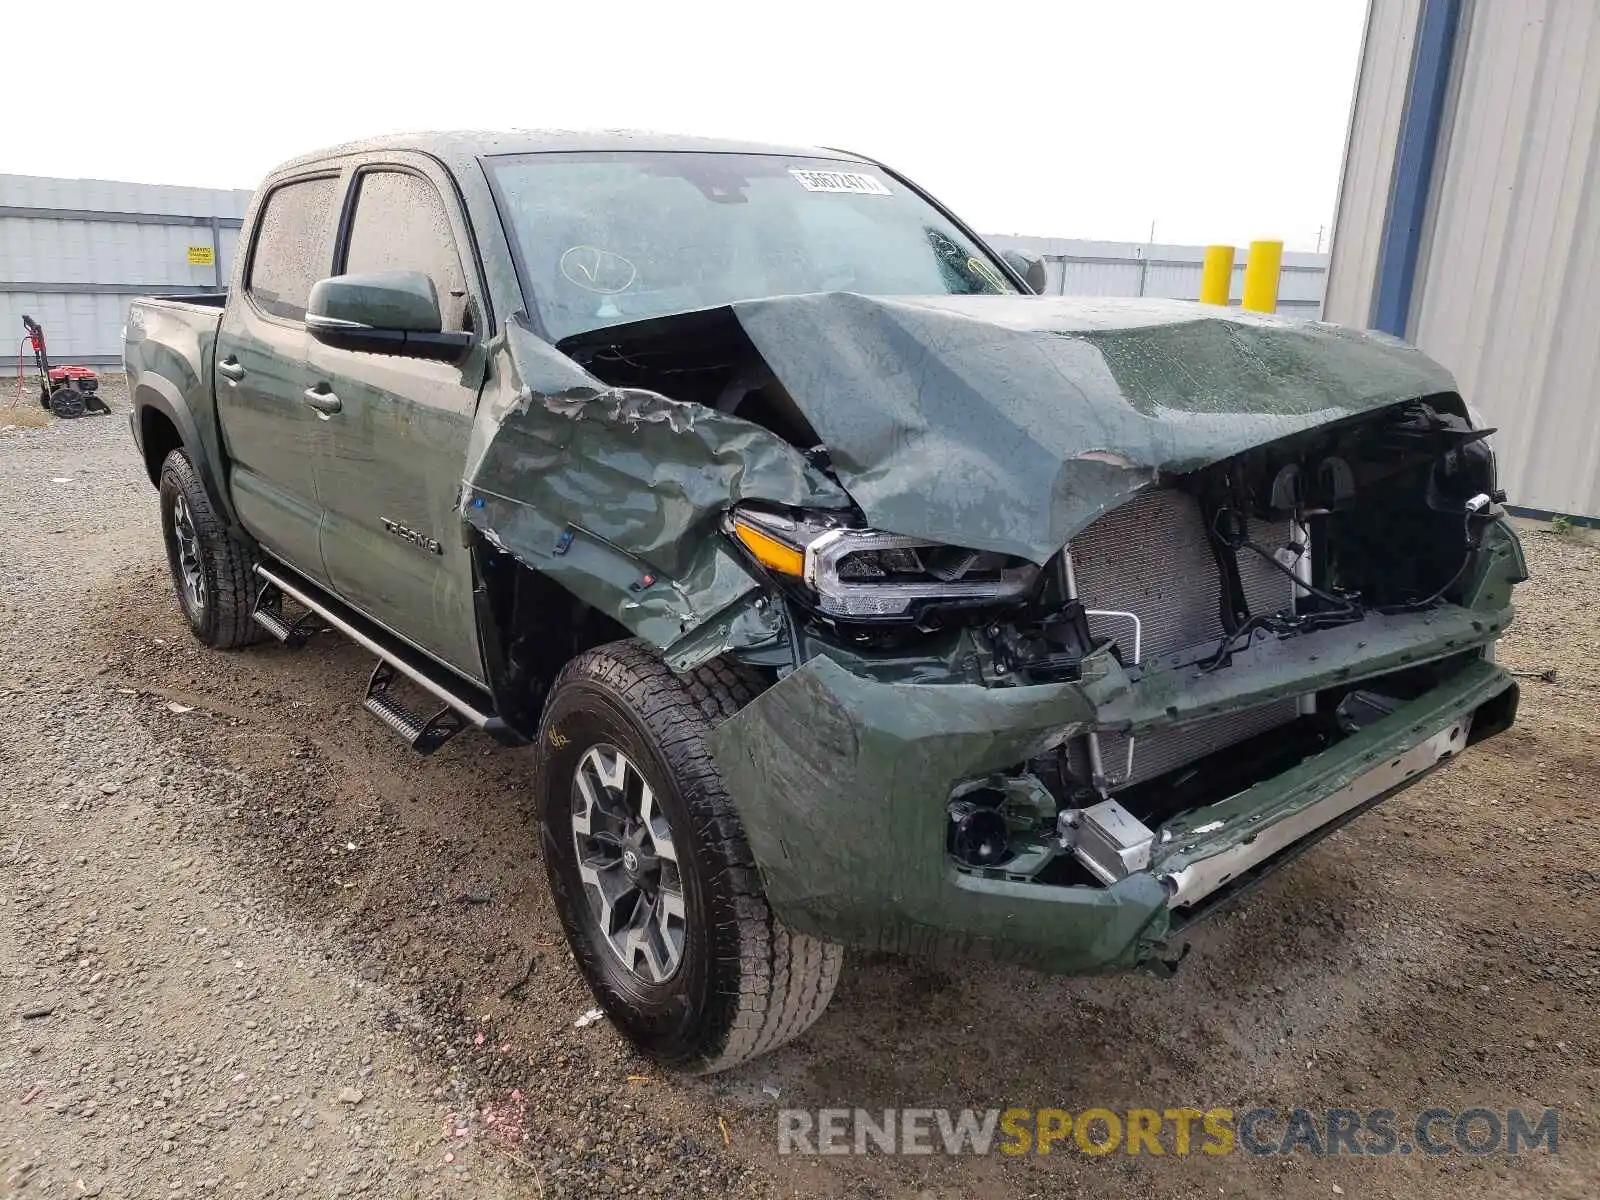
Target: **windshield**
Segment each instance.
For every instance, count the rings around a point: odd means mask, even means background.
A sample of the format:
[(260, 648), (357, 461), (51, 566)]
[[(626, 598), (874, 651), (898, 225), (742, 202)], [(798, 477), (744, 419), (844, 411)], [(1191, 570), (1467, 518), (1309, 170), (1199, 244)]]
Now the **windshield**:
[(491, 158), (490, 170), (533, 302), (552, 341), (611, 324), (773, 295), (847, 291), (878, 296), (944, 294), (1014, 294), (1017, 290), (982, 249), (917, 194), (869, 164), (814, 158), (723, 153), (545, 153)]

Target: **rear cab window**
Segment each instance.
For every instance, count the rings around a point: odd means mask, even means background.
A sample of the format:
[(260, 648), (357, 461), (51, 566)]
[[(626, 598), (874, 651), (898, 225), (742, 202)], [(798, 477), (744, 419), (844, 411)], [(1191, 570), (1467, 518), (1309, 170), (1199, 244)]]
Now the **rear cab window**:
[(465, 273), (443, 199), (432, 182), (410, 171), (386, 168), (368, 168), (356, 176), (354, 209), (339, 271), (346, 274), (405, 270), (420, 271), (431, 277), (438, 294), (444, 331), (460, 331), (472, 329)]
[(329, 272), (329, 221), (337, 203), (340, 181), (334, 175), (285, 182), (273, 188), (261, 206), (244, 290), (257, 308), (268, 315), (291, 321), (303, 321), (311, 286)]

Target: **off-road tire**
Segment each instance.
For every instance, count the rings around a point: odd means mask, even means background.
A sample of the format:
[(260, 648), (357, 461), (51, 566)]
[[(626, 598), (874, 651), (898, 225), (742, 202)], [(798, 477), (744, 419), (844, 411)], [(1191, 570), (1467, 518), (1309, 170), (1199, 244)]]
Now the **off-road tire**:
[[(761, 691), (760, 677), (721, 660), (679, 677), (644, 643), (626, 640), (592, 649), (568, 663), (551, 690), (541, 719), (536, 792), (546, 866), (560, 919), (579, 967), (606, 1015), (641, 1051), (670, 1068), (701, 1074), (725, 1069), (772, 1050), (802, 1033), (823, 1013), (839, 978), (843, 947), (786, 929), (770, 911), (739, 817), (706, 745), (707, 734)], [(578, 876), (573, 831), (575, 772), (587, 749), (604, 742), (617, 746), (643, 771), (671, 827), (686, 908), (684, 947), (677, 971), (662, 983), (649, 983), (627, 968), (602, 935)]]
[[(253, 546), (231, 535), (211, 501), (186, 453), (180, 449), (171, 451), (163, 462), (159, 483), (162, 532), (175, 592), (184, 616), (196, 638), (210, 648), (234, 649), (262, 640), (267, 634), (251, 618), (256, 580), (254, 570), (258, 557)], [(206, 586), (204, 605), (197, 610), (186, 593), (174, 528), (175, 503), (181, 496), (195, 530), (200, 551), (199, 557)]]

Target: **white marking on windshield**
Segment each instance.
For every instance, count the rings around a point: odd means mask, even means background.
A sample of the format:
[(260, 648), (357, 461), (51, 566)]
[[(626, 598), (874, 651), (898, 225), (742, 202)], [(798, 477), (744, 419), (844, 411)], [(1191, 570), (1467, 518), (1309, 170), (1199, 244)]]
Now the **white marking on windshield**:
[(873, 175), (864, 173), (823, 171), (800, 169), (790, 169), (788, 173), (808, 191), (847, 193), (871, 195), (891, 195), (890, 191), (884, 183)]

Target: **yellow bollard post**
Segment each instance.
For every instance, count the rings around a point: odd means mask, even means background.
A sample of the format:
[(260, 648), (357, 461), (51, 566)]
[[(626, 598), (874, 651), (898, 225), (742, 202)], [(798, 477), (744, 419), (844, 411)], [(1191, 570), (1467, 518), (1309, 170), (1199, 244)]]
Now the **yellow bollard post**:
[(1205, 248), (1199, 299), (1202, 303), (1228, 305), (1234, 261), (1234, 247), (1227, 245), (1210, 245)]
[(1252, 241), (1249, 248), (1243, 287), (1242, 308), (1268, 313), (1276, 312), (1283, 245), (1281, 241)]

